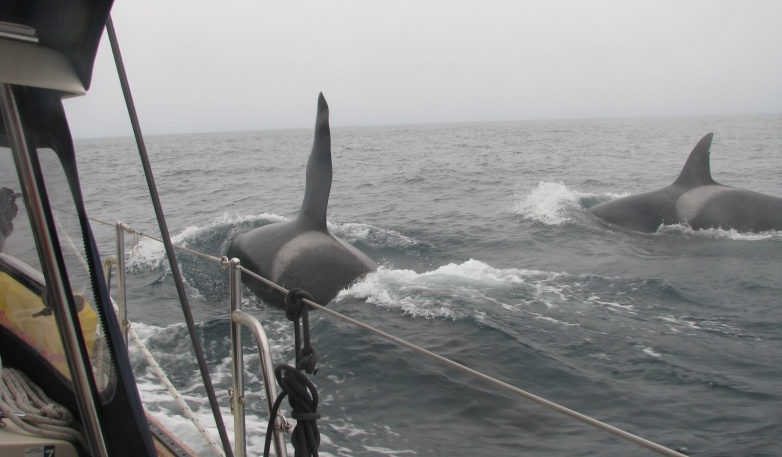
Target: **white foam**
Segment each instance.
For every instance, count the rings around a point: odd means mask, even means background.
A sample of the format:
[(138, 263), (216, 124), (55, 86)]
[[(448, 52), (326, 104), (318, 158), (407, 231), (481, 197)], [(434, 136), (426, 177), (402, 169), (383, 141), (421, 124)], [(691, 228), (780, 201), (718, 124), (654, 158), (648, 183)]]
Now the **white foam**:
[(635, 314), (634, 306), (631, 304), (622, 304), (615, 302), (611, 302), (603, 300), (597, 296), (590, 296), (587, 300), (592, 303), (616, 309), (620, 309), (627, 312), (631, 314)]
[(581, 325), (578, 323), (570, 323), (566, 322), (553, 318), (549, 316), (545, 316), (538, 313), (530, 312), (530, 314), (534, 316), (535, 319), (540, 320), (559, 325), (576, 327)]
[(714, 332), (726, 335), (737, 336), (748, 339), (759, 340), (756, 336), (749, 334), (741, 328), (729, 325), (718, 318), (704, 319), (699, 319), (692, 316), (684, 316), (678, 317), (671, 315), (661, 315), (657, 318), (668, 324), (668, 328), (673, 332), (689, 336), (697, 335), (696, 331)]
[[(183, 414), (175, 404), (169, 393), (149, 370), (145, 369), (136, 375), (139, 393), (146, 410), (156, 418), (199, 455), (209, 456), (214, 455), (209, 445), (190, 421)], [(361, 440), (365, 449), (372, 449), (377, 453), (385, 455), (408, 455), (416, 452), (403, 449), (398, 450), (370, 445), (374, 437), (382, 435), (400, 436), (387, 426), (365, 429), (352, 422), (351, 418), (332, 418), (325, 416), (321, 420), (321, 447), (320, 454), (325, 457), (359, 455), (364, 453), (335, 444), (329, 436), (323, 432), (323, 425), (348, 438)], [(206, 398), (201, 391), (200, 377), (195, 376), (189, 384), (179, 388), (181, 398), (187, 403), (214, 440), (219, 443), (219, 434)], [(247, 435), (247, 449), (251, 455), (260, 455), (263, 451), (265, 440), (266, 420), (264, 407), (257, 415), (249, 410), (246, 419), (246, 429), (253, 432)], [(230, 358), (226, 358), (211, 370), (212, 381), (216, 387), (229, 385)], [(153, 325), (133, 324), (144, 340), (167, 330)], [(229, 438), (233, 441), (233, 423), (230, 419), (231, 413), (229, 407), (220, 407)], [(246, 386), (261, 382), (251, 373), (247, 373), (245, 378)], [(270, 337), (275, 337), (276, 329), (274, 325), (266, 327)], [(331, 396), (321, 397), (321, 404), (326, 405), (334, 400)], [(132, 345), (130, 351), (134, 359), (140, 356), (139, 351)], [(246, 359), (257, 358), (257, 353), (244, 354)], [(263, 397), (262, 392), (248, 392), (248, 395)], [(279, 349), (272, 341), (272, 352), (279, 354)], [(174, 357), (191, 358), (190, 354), (184, 353)], [(287, 442), (288, 452), (293, 455), (293, 447)], [(287, 404), (282, 407), (285, 414)], [(178, 324), (169, 328), (182, 326)], [(288, 336), (290, 329), (286, 326)]]
[[(380, 228), (368, 224), (352, 223), (336, 223), (328, 222), (329, 230), (335, 235), (353, 244), (358, 241), (375, 248), (393, 247), (400, 248), (408, 248), (422, 244), (418, 241), (393, 230)], [(137, 271), (145, 271), (158, 268), (167, 262), (164, 245), (160, 241), (144, 236), (126, 235), (126, 262), (127, 268)], [(291, 219), (272, 213), (265, 213), (254, 215), (243, 215), (225, 213), (204, 226), (193, 225), (172, 236), (172, 244), (187, 246), (189, 241), (196, 239), (203, 234), (221, 228), (229, 228), (242, 224), (253, 224), (258, 222), (275, 223), (288, 221)], [(158, 237), (156, 233), (152, 236)]]
[(569, 189), (562, 183), (546, 182), (539, 182), (537, 188), (523, 192), (519, 195), (513, 211), (526, 219), (540, 222), (547, 225), (560, 226), (573, 221), (572, 215), (581, 208), (579, 198), (586, 195)]
[[(173, 432), (176, 436), (184, 441), (199, 455), (214, 455), (209, 445), (189, 419), (184, 416), (167, 390), (147, 366), (145, 361), (141, 365), (143, 371), (136, 372), (138, 391), (146, 410)], [(206, 398), (202, 393), (201, 378), (197, 375), (187, 384), (178, 388), (181, 397), (188, 405), (213, 438), (219, 442), (217, 428)], [(265, 325), (273, 353), (279, 354), (293, 346), (292, 336), (286, 323), (274, 321)], [(247, 436), (248, 441), (247, 445), (253, 454), (261, 454), (265, 443), (266, 418), (249, 412), (246, 417), (247, 429), (256, 431)], [(155, 344), (150, 344), (150, 340), (157, 336), (181, 334), (184, 324), (174, 324), (166, 327), (134, 322), (133, 327), (150, 350), (154, 351)], [(228, 356), (212, 368), (210, 375), (214, 386), (230, 385), (230, 357)], [(192, 360), (192, 355), (188, 350), (178, 354), (169, 352), (155, 355), (165, 369), (164, 359), (169, 358)], [(220, 407), (229, 437), (233, 438), (233, 425), (230, 409)], [(255, 373), (247, 373), (245, 379), (246, 385), (261, 383)], [(142, 356), (136, 345), (130, 345), (129, 350), (132, 360), (137, 360)], [(245, 365), (249, 364), (253, 359), (257, 359), (257, 354), (249, 350), (245, 355)], [(251, 393), (263, 397), (263, 391)], [(192, 367), (195, 371), (195, 360)], [(290, 446), (289, 451), (294, 452)]]
[(396, 270), (383, 266), (339, 294), (337, 300), (343, 300), (349, 296), (383, 308), (400, 310), (405, 314), (415, 317), (457, 319), (468, 317), (484, 323), (493, 315), (492, 308), (529, 314), (535, 318), (569, 326), (578, 324), (569, 323), (541, 312), (542, 306), (549, 310), (570, 306), (574, 303), (582, 303), (615, 313), (633, 315), (637, 312), (632, 304), (604, 299), (594, 294), (586, 294), (589, 286), (569, 280), (576, 278), (563, 273), (514, 268), (499, 269), (473, 258), (460, 264), (452, 263), (421, 273), (410, 270)]
[(771, 240), (778, 241), (782, 241), (782, 231), (769, 231), (756, 233), (740, 232), (734, 229), (707, 229), (695, 230), (686, 224), (675, 224), (671, 225), (661, 225), (657, 232), (664, 234), (680, 234), (717, 239), (726, 239), (738, 241), (766, 241)]
[(551, 293), (562, 295), (556, 286), (546, 283), (562, 274), (515, 268), (503, 269), (494, 268), (481, 261), (471, 259), (460, 264), (451, 263), (431, 271), (420, 273), (410, 270), (396, 270), (381, 266), (378, 271), (368, 275), (337, 296), (338, 301), (349, 295), (364, 300), (365, 302), (390, 309), (400, 309), (406, 314), (417, 317), (459, 319), (471, 315), (479, 315), (480, 310), (464, 309), (463, 302), (488, 302), (501, 306), (505, 306), (492, 296), (491, 289), (512, 289), (524, 283), (540, 294)]
[(415, 246), (420, 244), (420, 242), (393, 230), (380, 228), (371, 225), (358, 223), (338, 223), (328, 222), (327, 224), (330, 232), (336, 236), (348, 242), (353, 243), (360, 241), (375, 248), (394, 247), (399, 247), (403, 248)]
[(440, 267), (432, 272), (421, 273), (420, 277), (442, 277), (461, 278), (473, 281), (511, 284), (526, 282), (528, 277), (539, 277), (542, 275), (552, 279), (560, 275), (557, 273), (548, 273), (536, 270), (520, 269), (513, 268), (507, 269), (501, 269), (495, 268), (483, 262), (474, 259), (470, 259), (460, 264), (451, 263)]
[(238, 223), (262, 221), (269, 221), (270, 223), (283, 222), (290, 220), (283, 216), (272, 213), (263, 213), (255, 215), (240, 215), (237, 213), (233, 215), (229, 215), (228, 213), (224, 213), (223, 215), (216, 218), (213, 222), (211, 226), (215, 226), (234, 225)]
[[(132, 241), (130, 249), (126, 251), (126, 267), (130, 269), (149, 269), (158, 267), (165, 254), (165, 250), (163, 244), (158, 241), (142, 236), (138, 236), (132, 235)], [(128, 239), (126, 234), (126, 240)]]
[[(146, 270), (157, 268), (167, 261), (166, 257), (165, 248), (162, 242), (145, 236), (126, 235), (126, 242), (130, 242), (130, 247), (126, 253), (126, 264), (129, 269)], [(243, 216), (225, 214), (216, 218), (210, 223), (203, 226), (191, 225), (171, 237), (173, 245), (187, 245), (188, 241), (196, 238), (203, 233), (217, 228), (236, 225), (242, 223), (251, 223), (259, 221), (266, 221), (270, 223), (281, 222), (288, 220), (283, 216), (270, 213)], [(150, 235), (159, 238), (158, 234)]]
[(387, 448), (372, 446), (363, 445), (363, 447), (369, 452), (385, 455), (391, 456), (408, 455), (416, 455), (418, 452), (411, 450), (394, 450)]

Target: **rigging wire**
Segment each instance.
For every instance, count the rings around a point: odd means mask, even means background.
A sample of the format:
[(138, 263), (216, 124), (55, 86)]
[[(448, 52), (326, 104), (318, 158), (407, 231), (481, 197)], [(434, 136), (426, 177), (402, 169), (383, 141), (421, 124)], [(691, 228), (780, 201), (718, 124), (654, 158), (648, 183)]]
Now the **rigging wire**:
[(151, 167), (131, 93), (112, 19), (109, 14), (106, 27), (123, 93), (133, 129), (150, 194), (171, 270), (193, 347), (209, 401), (225, 453), (227, 457), (233, 457), (233, 453), (208, 370), (202, 346), (198, 338), (192, 313), (189, 304), (173, 246), (152, 172)]
[(127, 329), (128, 334), (139, 349), (141, 353), (159, 380), (166, 388), (184, 414), (194, 425), (198, 431), (206, 441), (217, 457), (225, 457), (224, 453), (192, 410), (163, 371), (161, 367), (132, 326), (127, 320), (124, 324)]
[[(528, 392), (465, 366), (394, 336), (332, 310), (303, 297), (302, 302), (329, 315), (376, 335), (399, 346), (404, 347), (425, 357), (436, 361), (511, 394), (537, 403), (571, 418), (575, 419), (657, 453), (669, 457), (686, 457), (685, 455), (590, 417)], [(286, 289), (241, 266), (240, 270), (261, 281), (284, 294), (289, 293)]]
[(399, 346), (404, 347), (425, 357), (436, 361), (504, 391), (534, 402), (554, 410), (564, 415), (619, 437), (664, 456), (677, 457), (686, 457), (685, 455), (595, 419), (528, 392), (465, 366), (394, 336), (308, 300), (302, 300), (311, 306), (336, 318), (374, 334)]

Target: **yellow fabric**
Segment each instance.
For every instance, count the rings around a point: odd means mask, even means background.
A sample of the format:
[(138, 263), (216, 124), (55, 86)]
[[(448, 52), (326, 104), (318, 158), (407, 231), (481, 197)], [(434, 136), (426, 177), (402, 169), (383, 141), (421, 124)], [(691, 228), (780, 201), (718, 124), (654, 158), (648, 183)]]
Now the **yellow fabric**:
[[(0, 324), (9, 329), (24, 341), (41, 354), (59, 371), (70, 380), (70, 376), (58, 330), (54, 317), (51, 313), (40, 313), (46, 310), (41, 297), (31, 291), (4, 272), (0, 272)], [(81, 330), (91, 359), (94, 351), (98, 316), (87, 301), (85, 296), (84, 305), (79, 314)]]

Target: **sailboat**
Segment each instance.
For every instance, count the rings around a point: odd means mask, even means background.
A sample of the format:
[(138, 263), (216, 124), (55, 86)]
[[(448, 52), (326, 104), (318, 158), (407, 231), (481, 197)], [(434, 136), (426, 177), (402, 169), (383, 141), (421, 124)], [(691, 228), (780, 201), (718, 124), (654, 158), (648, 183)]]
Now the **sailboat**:
[[(64, 98), (86, 95), (89, 88), (99, 42), (110, 21), (111, 1), (97, 0), (57, 2), (14, 0), (0, 4), (0, 94), (3, 122), (0, 128), (0, 365), (2, 372), (2, 426), (0, 430), (0, 455), (30, 457), (196, 455), (181, 441), (145, 412), (130, 365), (126, 339), (110, 290), (82, 198), (74, 146), (62, 102)], [(222, 426), (223, 455), (234, 455)], [(243, 441), (237, 440), (237, 455), (244, 455)], [(278, 455), (285, 455), (285, 448), (276, 442)]]

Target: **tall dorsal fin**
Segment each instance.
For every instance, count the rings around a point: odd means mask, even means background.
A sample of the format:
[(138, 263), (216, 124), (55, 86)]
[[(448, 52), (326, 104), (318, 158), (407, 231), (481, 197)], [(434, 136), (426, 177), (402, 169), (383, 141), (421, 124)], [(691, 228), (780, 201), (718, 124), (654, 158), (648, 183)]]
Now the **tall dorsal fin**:
[(689, 187), (693, 187), (713, 184), (717, 184), (712, 178), (710, 172), (710, 149), (713, 137), (713, 133), (708, 133), (698, 142), (690, 154), (679, 176), (673, 183)]
[(313, 147), (308, 161), (306, 173), (306, 185), (304, 197), (298, 219), (314, 229), (326, 230), (326, 216), (332, 179), (331, 144), (329, 121), (329, 111), (327, 103), (321, 92), (318, 101), (318, 107), (316, 119)]

